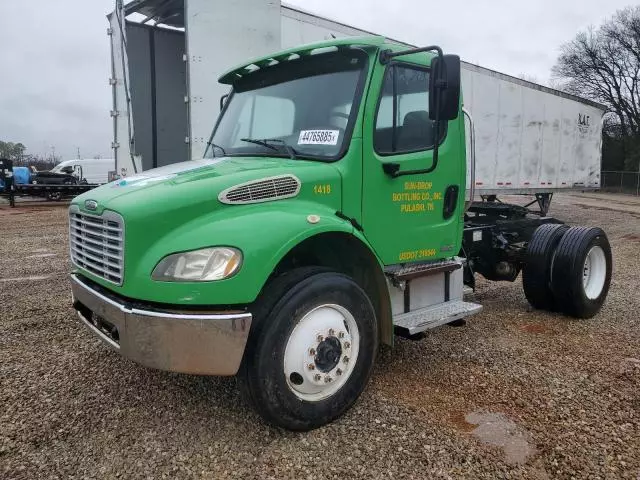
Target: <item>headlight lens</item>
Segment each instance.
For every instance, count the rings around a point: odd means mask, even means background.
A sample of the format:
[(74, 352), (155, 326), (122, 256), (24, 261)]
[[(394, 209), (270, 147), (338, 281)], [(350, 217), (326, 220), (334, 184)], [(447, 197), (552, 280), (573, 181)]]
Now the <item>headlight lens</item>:
[(229, 247), (212, 247), (186, 252), (172, 254), (162, 259), (154, 269), (152, 275), (153, 280), (170, 282), (193, 281), (211, 281), (224, 279), (230, 277), (238, 271), (242, 262), (242, 254), (239, 250)]

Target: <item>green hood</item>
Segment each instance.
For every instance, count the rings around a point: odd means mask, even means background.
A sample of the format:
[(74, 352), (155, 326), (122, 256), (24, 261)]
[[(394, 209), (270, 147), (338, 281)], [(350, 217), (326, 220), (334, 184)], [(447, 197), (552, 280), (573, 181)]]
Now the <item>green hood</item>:
[(97, 201), (98, 209), (90, 213), (101, 213), (105, 209), (113, 210), (121, 214), (126, 218), (147, 216), (159, 212), (166, 218), (178, 212), (186, 213), (190, 217), (197, 215), (199, 210), (208, 211), (223, 205), (218, 201), (218, 194), (228, 187), (253, 180), (287, 174), (295, 174), (303, 183), (314, 182), (339, 181), (340, 177), (338, 171), (332, 166), (325, 163), (278, 158), (258, 157), (224, 157), (184, 162), (154, 169), (116, 181), (90, 191), (76, 198), (73, 203), (84, 209), (85, 200)]

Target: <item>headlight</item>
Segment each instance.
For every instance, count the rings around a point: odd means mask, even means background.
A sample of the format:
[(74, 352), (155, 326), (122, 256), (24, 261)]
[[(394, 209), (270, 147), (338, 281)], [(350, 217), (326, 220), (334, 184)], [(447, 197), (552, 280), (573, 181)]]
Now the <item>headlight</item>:
[(162, 259), (154, 269), (152, 275), (153, 280), (170, 282), (193, 281), (212, 281), (228, 278), (238, 271), (242, 262), (242, 255), (239, 250), (229, 247), (212, 247), (186, 252), (172, 254)]

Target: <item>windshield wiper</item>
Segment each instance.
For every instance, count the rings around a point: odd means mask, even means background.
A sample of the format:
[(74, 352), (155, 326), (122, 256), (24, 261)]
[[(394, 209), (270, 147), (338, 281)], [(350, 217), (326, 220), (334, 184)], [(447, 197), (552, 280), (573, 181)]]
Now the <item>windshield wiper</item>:
[(272, 142), (280, 144), (287, 152), (291, 159), (297, 159), (297, 153), (293, 147), (288, 144), (283, 140), (279, 139), (259, 139), (241, 138), (241, 141), (257, 144), (277, 151), (279, 149), (268, 142)]
[[(213, 147), (214, 149), (217, 148), (221, 150), (223, 155), (226, 155), (224, 148), (219, 145), (216, 144), (211, 141), (207, 141), (207, 145)], [(216, 156), (215, 154), (215, 150), (212, 151), (214, 157)]]

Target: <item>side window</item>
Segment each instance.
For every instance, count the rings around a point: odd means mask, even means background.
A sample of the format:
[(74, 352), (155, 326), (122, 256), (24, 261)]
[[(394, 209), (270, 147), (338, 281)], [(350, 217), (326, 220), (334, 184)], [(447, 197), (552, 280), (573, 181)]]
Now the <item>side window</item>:
[(434, 122), (429, 119), (428, 104), (429, 71), (422, 68), (399, 65), (393, 65), (386, 70), (381, 92), (381, 96), (376, 117), (374, 137), (374, 149), (381, 154), (392, 154), (430, 149), (434, 146)]

